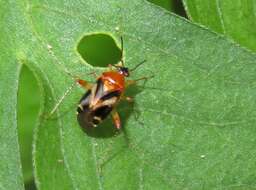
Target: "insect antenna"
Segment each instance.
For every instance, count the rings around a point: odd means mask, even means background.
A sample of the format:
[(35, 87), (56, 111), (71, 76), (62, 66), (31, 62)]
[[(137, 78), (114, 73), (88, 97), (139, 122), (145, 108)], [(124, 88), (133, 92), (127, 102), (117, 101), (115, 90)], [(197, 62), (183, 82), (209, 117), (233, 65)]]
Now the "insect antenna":
[(120, 37), (121, 43), (121, 58), (122, 68), (124, 66), (123, 53), (123, 37), (122, 36)]
[(131, 72), (135, 70), (144, 63), (147, 61), (145, 60), (143, 60), (143, 61), (136, 65), (134, 68), (130, 69), (130, 73)]

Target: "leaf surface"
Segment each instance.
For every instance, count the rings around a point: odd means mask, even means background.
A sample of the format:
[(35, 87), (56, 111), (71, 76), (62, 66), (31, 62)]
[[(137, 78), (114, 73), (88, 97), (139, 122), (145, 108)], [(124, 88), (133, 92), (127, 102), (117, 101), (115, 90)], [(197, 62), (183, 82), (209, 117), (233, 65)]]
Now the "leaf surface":
[[(48, 76), (44, 73), (48, 70), (39, 67), (38, 65), (46, 63), (43, 50), (41, 43), (37, 37), (30, 20), (29, 7), (29, 2), (23, 1), (9, 1), (7, 2), (0, 2), (1, 8), (0, 30), (1, 36), (0, 44), (1, 50), (0, 63), (0, 93), (1, 97), (0, 104), (1, 113), (0, 120), (0, 155), (1, 159), (0, 168), (0, 189), (24, 189), (22, 173), (21, 171), (20, 150), (18, 144), (17, 121), (17, 96), (19, 76), (22, 65), (25, 64), (34, 72), (37, 79), (38, 79), (42, 94), (41, 99), (45, 97), (52, 98)], [(60, 142), (59, 129), (52, 126), (53, 132), (48, 135), (49, 129), (45, 126), (37, 128), (35, 138), (36, 143), (41, 136), (45, 136), (41, 144), (37, 143), (37, 145), (34, 149), (35, 161), (34, 159), (35, 172), (38, 189), (57, 189), (61, 186), (61, 189), (71, 189), (71, 183), (62, 163), (58, 162), (62, 157)], [(45, 100), (46, 103), (42, 99), (42, 107), (50, 101)], [(39, 154), (37, 148), (41, 148)], [(38, 163), (41, 167), (37, 167)], [(40, 176), (40, 180), (36, 177)], [(46, 155), (49, 158), (45, 159)]]
[(1, 37), (0, 42), (0, 46), (1, 50), (0, 55), (0, 110), (1, 113), (0, 118), (0, 182), (0, 190), (11, 189), (18, 189), (16, 190), (24, 189), (23, 185), (20, 159), (18, 143), (17, 126), (16, 119), (17, 115), (16, 110), (17, 101), (16, 96), (18, 89), (18, 82), (19, 74), (21, 66), (17, 59), (15, 59), (16, 55), (14, 49), (17, 45), (17, 41), (13, 39), (14, 34), (15, 26), (11, 24), (15, 16), (6, 13), (13, 11), (12, 8), (6, 4), (2, 0), (0, 3), (1, 10), (0, 17), (0, 33)]
[(256, 5), (256, 1), (252, 0), (240, 1), (242, 0), (228, 0), (224, 1), (218, 0), (214, 1), (210, 0), (183, 0), (187, 13), (192, 20), (205, 26), (217, 32), (222, 33), (227, 36), (233, 39), (241, 45), (250, 49), (256, 52), (256, 13), (255, 9)]
[[(255, 187), (255, 129), (254, 125), (256, 112), (255, 107), (255, 55), (232, 43), (227, 39), (189, 22), (144, 1), (133, 0), (129, 1), (75, 1), (31, 1), (18, 4), (16, 12), (21, 20), (15, 32), (19, 46), (14, 49), (19, 59), (33, 70), (38, 78), (43, 100), (40, 121), (35, 134), (34, 159), (36, 183), (39, 189), (181, 189), (251, 189)], [(81, 130), (76, 120), (75, 107), (85, 90), (76, 87), (64, 100), (53, 116), (47, 117), (54, 106), (74, 81), (67, 73), (67, 71), (84, 79), (94, 81), (93, 76), (86, 74), (94, 70), (100, 75), (102, 69), (93, 68), (83, 61), (76, 50), (79, 39), (86, 35), (100, 32), (110, 34), (120, 47), (120, 34), (124, 39), (126, 65), (131, 68), (146, 58), (147, 62), (132, 74), (131, 78), (155, 75), (144, 86), (142, 82), (130, 88), (127, 93), (135, 98), (135, 104), (122, 103), (117, 107), (122, 119), (123, 129), (121, 133), (116, 135), (112, 133), (113, 125), (109, 119), (100, 126), (95, 133), (88, 135)]]
[(148, 1), (157, 5), (166, 9), (166, 10), (173, 11), (174, 9), (174, 3), (176, 3), (172, 0), (148, 0)]

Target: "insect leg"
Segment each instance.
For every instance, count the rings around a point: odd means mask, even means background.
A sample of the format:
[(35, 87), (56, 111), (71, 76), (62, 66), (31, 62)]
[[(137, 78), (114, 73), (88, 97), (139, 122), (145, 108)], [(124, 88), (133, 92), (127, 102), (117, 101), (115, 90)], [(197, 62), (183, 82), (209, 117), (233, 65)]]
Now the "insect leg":
[[(72, 91), (75, 86), (76, 83), (73, 83), (66, 91), (63, 95), (58, 101), (54, 107), (51, 111), (49, 116), (53, 115), (57, 109), (61, 104), (67, 95)], [(77, 79), (76, 82), (81, 86), (87, 90), (91, 89), (92, 88), (92, 84), (90, 84), (90, 83), (86, 81), (81, 79)]]
[(79, 79), (76, 80), (78, 84), (87, 90), (91, 89), (93, 85), (85, 80)]
[(154, 76), (150, 76), (148, 77), (144, 77), (133, 80), (127, 80), (126, 83), (126, 87), (128, 87), (128, 86), (136, 84), (138, 81), (142, 80), (146, 81)]
[(72, 90), (75, 86), (75, 83), (73, 83), (66, 91), (63, 95), (59, 100), (51, 111), (49, 115), (49, 116), (53, 115), (53, 114), (61, 104), (65, 98)]
[(111, 114), (112, 114), (112, 118), (115, 126), (118, 130), (121, 129), (121, 122), (120, 117), (117, 111), (115, 110), (113, 110)]

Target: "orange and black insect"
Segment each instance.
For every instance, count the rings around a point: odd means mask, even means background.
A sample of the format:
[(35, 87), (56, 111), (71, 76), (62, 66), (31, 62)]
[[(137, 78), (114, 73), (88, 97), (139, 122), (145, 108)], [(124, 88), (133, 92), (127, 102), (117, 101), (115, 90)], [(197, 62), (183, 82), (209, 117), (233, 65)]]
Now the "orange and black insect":
[(139, 80), (145, 80), (149, 77), (143, 77), (136, 80), (126, 80), (126, 77), (129, 77), (131, 71), (135, 70), (139, 66), (145, 61), (139, 63), (137, 66), (130, 70), (124, 66), (123, 55), (123, 40), (121, 37), (121, 61), (116, 65), (109, 65), (109, 71), (103, 72), (97, 79), (95, 84), (91, 84), (85, 80), (79, 79), (77, 81), (81, 86), (88, 90), (82, 97), (79, 102), (77, 109), (77, 119), (81, 127), (86, 128), (96, 127), (106, 118), (110, 115), (112, 115), (113, 121), (117, 129), (121, 129), (121, 122), (120, 117), (117, 111), (116, 112), (116, 107), (120, 101), (120, 100), (125, 99), (128, 101), (132, 101), (132, 98), (124, 96), (124, 93), (127, 87), (128, 86), (134, 84)]
[[(118, 64), (114, 65), (109, 65), (109, 70), (101, 74), (97, 79), (95, 84), (92, 84), (85, 80), (79, 79), (66, 70), (65, 71), (73, 78), (75, 78), (77, 83), (88, 91), (83, 95), (78, 104), (77, 111), (77, 119), (81, 127), (85, 129), (90, 128), (96, 127), (106, 118), (110, 115), (112, 115), (113, 121), (117, 129), (121, 129), (121, 122), (120, 117), (117, 111), (116, 112), (116, 107), (120, 101), (123, 99), (128, 101), (132, 101), (132, 98), (124, 95), (126, 88), (131, 85), (136, 84), (137, 81), (141, 80), (145, 80), (151, 77), (144, 77), (134, 80), (128, 80), (125, 78), (129, 77), (130, 73), (136, 69), (145, 62), (145, 60), (140, 63), (130, 70), (124, 66), (123, 55), (123, 40), (121, 36), (121, 60)], [(57, 109), (64, 99), (67, 94), (70, 93), (74, 85), (72, 85), (65, 93), (58, 102), (49, 114), (52, 115)], [(53, 56), (54, 54), (49, 47), (49, 51)], [(56, 59), (57, 63), (61, 64), (58, 59)]]

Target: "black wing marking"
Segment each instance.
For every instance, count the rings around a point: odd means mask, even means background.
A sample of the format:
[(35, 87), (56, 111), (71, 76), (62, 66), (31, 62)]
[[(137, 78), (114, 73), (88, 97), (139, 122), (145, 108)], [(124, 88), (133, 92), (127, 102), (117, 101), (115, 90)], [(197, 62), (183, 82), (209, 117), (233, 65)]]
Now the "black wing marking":
[(97, 81), (95, 93), (95, 96), (94, 97), (98, 99), (102, 98), (101, 97), (104, 93), (104, 84), (102, 80), (101, 79), (100, 77)]
[(83, 104), (88, 101), (90, 100), (88, 99), (91, 95), (91, 90), (88, 90), (82, 97), (79, 101), (80, 105), (82, 102)]
[[(115, 101), (112, 102), (114, 103), (109, 103), (108, 105), (104, 105), (104, 102), (105, 102), (112, 99), (113, 98), (119, 99), (121, 95), (121, 92), (117, 90), (113, 91), (105, 91), (104, 93), (104, 85), (103, 81), (99, 78), (96, 83), (91, 90), (88, 90), (79, 101), (79, 105), (77, 109), (78, 114), (77, 117), (79, 123), (83, 128), (88, 127), (94, 127), (98, 125), (100, 123), (110, 114), (113, 109)], [(96, 102), (100, 103), (97, 101), (100, 100), (103, 104), (98, 104), (98, 106), (96, 106)], [(97, 100), (92, 104), (94, 105), (89, 105), (95, 100)]]
[(120, 91), (111, 91), (113, 92), (109, 92), (102, 96), (101, 99), (102, 101), (110, 99), (114, 97), (117, 97), (117, 100), (119, 98), (121, 94)]
[(89, 107), (90, 100), (91, 96), (91, 90), (88, 90), (82, 97), (79, 102), (79, 106), (77, 108), (77, 112), (80, 113), (88, 109)]
[(89, 109), (89, 107), (86, 108), (80, 112), (78, 112), (77, 119), (79, 123), (82, 128), (93, 127), (95, 127), (105, 119), (111, 112), (113, 108), (112, 106), (102, 106), (93, 111)]
[(93, 115), (95, 116), (93, 117), (101, 118), (99, 119), (103, 120), (109, 115), (113, 108), (112, 106), (103, 106), (101, 107), (100, 107), (95, 110), (94, 111)]

